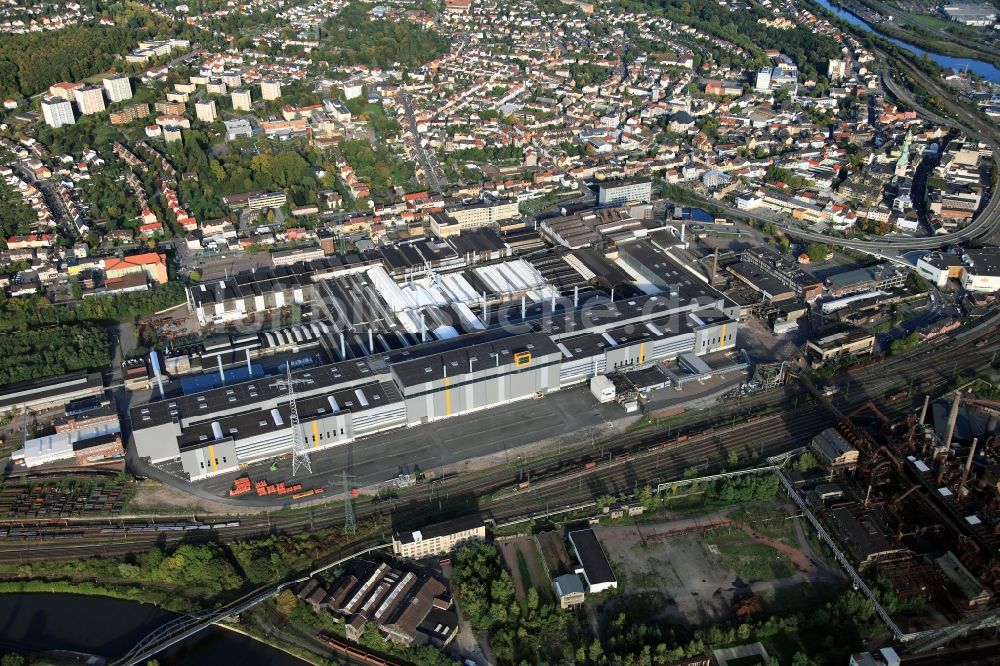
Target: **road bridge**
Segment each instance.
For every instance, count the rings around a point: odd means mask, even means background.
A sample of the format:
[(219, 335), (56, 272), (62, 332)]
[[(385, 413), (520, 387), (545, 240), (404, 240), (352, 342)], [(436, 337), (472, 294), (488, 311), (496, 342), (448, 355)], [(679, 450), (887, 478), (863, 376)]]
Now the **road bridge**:
[(379, 544), (358, 551), (313, 570), (277, 584), (264, 586), (218, 608), (205, 610), (180, 616), (161, 626), (146, 636), (123, 657), (111, 663), (111, 666), (131, 666), (142, 664), (164, 650), (191, 637), (212, 625), (228, 618), (238, 616), (263, 602), (275, 597), (285, 589), (306, 581), (317, 574), (362, 555), (378, 550), (388, 548), (391, 544)]

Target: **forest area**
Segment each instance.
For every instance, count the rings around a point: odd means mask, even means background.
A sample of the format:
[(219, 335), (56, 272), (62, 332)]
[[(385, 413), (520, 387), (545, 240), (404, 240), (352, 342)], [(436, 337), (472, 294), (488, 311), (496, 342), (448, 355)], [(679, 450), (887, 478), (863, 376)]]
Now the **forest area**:
[(771, 64), (763, 51), (768, 48), (778, 48), (795, 61), (803, 78), (825, 79), (828, 59), (840, 57), (839, 45), (829, 37), (813, 33), (809, 28), (800, 25), (788, 30), (781, 30), (757, 23), (758, 19), (772, 16), (757, 4), (738, 11), (732, 11), (729, 7), (713, 2), (693, 2), (689, 0), (617, 0), (616, 5), (637, 10), (657, 12), (678, 23), (688, 25), (726, 40), (744, 49), (754, 56), (752, 61), (744, 61), (736, 55), (723, 52), (716, 48), (710, 49), (714, 56), (723, 64), (738, 64), (742, 67)]
[(322, 29), (324, 37), (320, 50), (314, 52), (314, 57), (339, 65), (363, 65), (377, 67), (387, 67), (397, 63), (406, 66), (417, 66), (446, 54), (449, 47), (449, 40), (438, 33), (409, 22), (372, 18), (369, 14), (369, 5), (353, 2), (326, 21)]
[(139, 40), (170, 37), (189, 38), (205, 35), (196, 28), (150, 12), (144, 5), (127, 0), (113, 10), (95, 11), (95, 16), (108, 16), (116, 22), (114, 26), (91, 24), (68, 27), (60, 30), (4, 36), (0, 43), (0, 96), (17, 98), (28, 97), (46, 91), (51, 84), (62, 81), (78, 81), (112, 69), (130, 49), (135, 48)]
[(173, 282), (147, 291), (87, 298), (74, 306), (55, 305), (42, 296), (10, 298), (0, 301), (0, 384), (13, 383), (81, 370), (105, 369), (111, 362), (109, 342), (104, 324), (150, 314), (183, 302), (185, 289), (182, 284)]
[(105, 367), (111, 362), (107, 335), (103, 328), (88, 324), (79, 323), (8, 332), (0, 337), (0, 384), (8, 384), (81, 370), (93, 370)]

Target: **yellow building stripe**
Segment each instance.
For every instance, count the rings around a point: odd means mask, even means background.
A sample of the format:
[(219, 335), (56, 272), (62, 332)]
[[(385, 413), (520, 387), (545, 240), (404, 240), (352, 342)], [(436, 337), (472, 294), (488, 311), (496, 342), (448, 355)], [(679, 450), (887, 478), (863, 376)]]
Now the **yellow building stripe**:
[(639, 358), (639, 362), (640, 364), (645, 362), (645, 344), (643, 341), (641, 344), (640, 342)]
[(721, 328), (721, 332), (720, 339), (721, 343), (720, 347), (725, 345), (726, 333), (727, 324), (723, 324)]
[(319, 436), (317, 420), (312, 422), (313, 436), (314, 448), (319, 448)]
[(217, 465), (214, 450), (214, 446), (209, 445), (208, 450), (208, 454), (210, 458), (210, 462), (213, 473), (217, 471)]
[(449, 387), (450, 385), (450, 378), (445, 377), (444, 380), (445, 393), (444, 391), (445, 399), (445, 408), (446, 416), (450, 416), (452, 413), (452, 405), (451, 392)]

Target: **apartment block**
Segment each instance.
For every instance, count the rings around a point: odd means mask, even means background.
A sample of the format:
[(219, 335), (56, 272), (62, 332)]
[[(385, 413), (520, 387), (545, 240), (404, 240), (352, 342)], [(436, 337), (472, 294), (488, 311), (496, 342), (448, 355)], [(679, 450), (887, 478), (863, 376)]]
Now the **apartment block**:
[(133, 93), (129, 77), (122, 75), (103, 79), (103, 86), (108, 99), (111, 103), (115, 103), (129, 99), (133, 96)]
[(75, 100), (82, 115), (90, 115), (100, 113), (105, 111), (104, 93), (103, 88), (96, 86), (85, 86), (74, 91)]
[(236, 89), (231, 92), (231, 97), (233, 110), (240, 111), (250, 111), (252, 107), (252, 102), (250, 90), (242, 88), (240, 89)]
[(208, 100), (195, 103), (195, 110), (197, 119), (202, 122), (211, 123), (216, 121), (218, 117), (216, 108), (216, 104), (214, 100)]
[(41, 106), (44, 119), (47, 124), (54, 128), (75, 124), (75, 119), (71, 103), (64, 99), (52, 97), (47, 97), (42, 100)]

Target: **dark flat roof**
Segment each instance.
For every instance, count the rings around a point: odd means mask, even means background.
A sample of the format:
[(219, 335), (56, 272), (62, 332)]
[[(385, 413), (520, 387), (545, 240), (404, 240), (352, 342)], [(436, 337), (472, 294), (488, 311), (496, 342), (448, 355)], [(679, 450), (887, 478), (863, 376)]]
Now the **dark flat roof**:
[[(280, 419), (280, 425), (275, 419), (271, 411), (255, 408), (250, 411), (209, 420), (185, 428), (178, 438), (179, 449), (197, 448), (211, 443), (215, 440), (212, 424), (218, 423), (225, 438), (239, 440), (288, 428), (290, 423), (290, 409), (287, 402), (276, 406)], [(300, 419), (306, 421), (347, 411), (357, 413), (402, 401), (402, 397), (391, 382), (376, 382), (336, 391), (332, 391), (328, 394), (296, 400)], [(357, 392), (362, 394), (367, 404), (363, 404)]]
[(598, 188), (605, 189), (649, 183), (652, 183), (652, 179), (648, 177), (638, 177), (634, 178), (631, 178), (607, 181), (602, 181), (598, 183)]
[(435, 538), (481, 527), (485, 524), (481, 514), (473, 514), (430, 525), (417, 530), (397, 533), (397, 540), (405, 544), (415, 542), (414, 533), (418, 531), (423, 539)]
[(53, 377), (26, 381), (8, 385), (0, 389), (0, 409), (20, 405), (26, 402), (36, 402), (57, 399), (63, 397), (68, 401), (74, 398), (92, 394), (104, 386), (100, 373), (92, 373), (76, 372)]
[(675, 295), (682, 301), (689, 301), (696, 298), (725, 299), (722, 294), (704, 281), (698, 279), (676, 260), (646, 241), (623, 243), (619, 246), (620, 253), (626, 254), (656, 276), (661, 282), (669, 287), (671, 297)]
[(773, 300), (778, 296), (795, 296), (795, 290), (787, 286), (758, 268), (742, 261), (729, 266), (728, 270), (740, 277), (748, 284)]
[(548, 355), (559, 355), (559, 349), (546, 334), (539, 333), (530, 333), (476, 343), (467, 336), (441, 341), (441, 345), (434, 344), (412, 347), (391, 356), (388, 361), (403, 387), (415, 386), (443, 378), (446, 372), (454, 376), (512, 365), (514, 354), (525, 351), (531, 352), (533, 359)]
[[(184, 419), (210, 419), (217, 412), (241, 408), (251, 409), (256, 405), (267, 400), (279, 399), (287, 394), (286, 390), (274, 386), (275, 381), (285, 376), (281, 375), (260, 378), (186, 396), (166, 399), (134, 407), (129, 411), (133, 430), (139, 430), (169, 423), (173, 418)], [(311, 394), (334, 392), (338, 387), (367, 378), (375, 379), (378, 375), (363, 358), (292, 372), (293, 379), (302, 379), (310, 384), (295, 386), (301, 401)]]
[(587, 580), (590, 585), (617, 582), (610, 565), (601, 545), (592, 529), (585, 529), (571, 532), (568, 535), (575, 549), (586, 574)]

